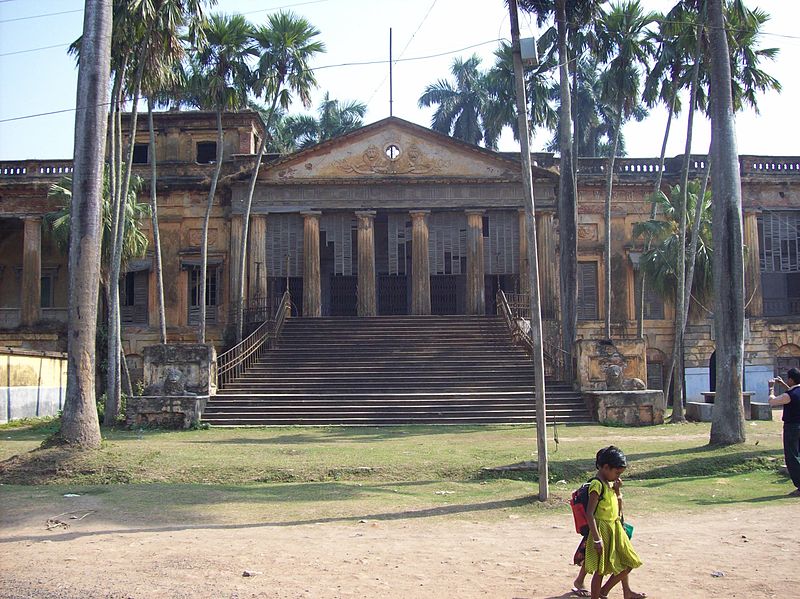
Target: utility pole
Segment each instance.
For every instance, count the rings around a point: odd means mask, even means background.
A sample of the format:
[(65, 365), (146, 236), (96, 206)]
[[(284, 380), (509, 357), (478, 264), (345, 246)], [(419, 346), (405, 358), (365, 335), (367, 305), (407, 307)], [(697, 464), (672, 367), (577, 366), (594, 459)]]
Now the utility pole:
[(520, 46), (520, 37), (517, 4), (517, 0), (509, 0), (514, 76), (521, 154), (522, 181), (524, 186), (527, 242), (527, 259), (529, 272), (531, 333), (533, 350), (532, 357), (535, 381), (536, 421), (537, 435), (537, 456), (539, 487), (539, 501), (547, 501), (549, 494), (549, 475), (546, 429), (546, 408), (540, 289), (539, 284), (538, 257), (535, 222), (534, 218), (535, 204), (532, 179), (532, 169), (529, 142), (529, 128), (524, 76)]
[(392, 28), (390, 28), (389, 33), (389, 113), (389, 117), (393, 116), (393, 59), (392, 52), (393, 54), (392, 41)]

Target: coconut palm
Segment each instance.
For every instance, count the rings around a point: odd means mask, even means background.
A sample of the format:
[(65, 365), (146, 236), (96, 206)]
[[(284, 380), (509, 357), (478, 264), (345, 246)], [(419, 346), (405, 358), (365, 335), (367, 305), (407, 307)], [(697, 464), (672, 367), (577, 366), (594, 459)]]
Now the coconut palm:
[(357, 129), (363, 126), (363, 119), (367, 109), (366, 104), (356, 101), (342, 101), (331, 99), (329, 93), (326, 91), (317, 109), (317, 116), (307, 115), (290, 115), (285, 118), (283, 125), (288, 136), (293, 140), (295, 148), (302, 149), (321, 142), (344, 134)]
[(436, 106), (431, 123), (431, 129), (478, 146), (482, 142), (490, 149), (496, 148), (497, 140), (486, 134), (486, 118), (490, 97), (486, 74), (480, 70), (481, 60), (476, 54), (467, 59), (455, 58), (451, 66), (451, 73), (455, 81), (442, 79), (426, 87), (418, 102), (419, 108)]
[(642, 68), (653, 54), (653, 45), (647, 34), (650, 26), (656, 20), (656, 14), (644, 12), (638, 0), (627, 0), (611, 7), (610, 11), (603, 11), (598, 37), (602, 56), (610, 59), (602, 76), (603, 98), (614, 107), (615, 124), (606, 176), (605, 221), (606, 230), (605, 237), (605, 336), (611, 338), (611, 201), (613, 190), (613, 174), (615, 158), (618, 149), (619, 133), (625, 120), (631, 116), (638, 105), (641, 92)]
[[(317, 84), (309, 62), (318, 54), (325, 51), (324, 44), (316, 38), (321, 33), (305, 19), (290, 12), (280, 11), (269, 16), (267, 24), (256, 28), (252, 34), (260, 56), (252, 88), (255, 95), (267, 99), (270, 107), (266, 118), (266, 133), (270, 131), (277, 107), (287, 109), (294, 94), (306, 108), (310, 103), (310, 92)], [(260, 165), (268, 144), (266, 134), (260, 144), (251, 176), (245, 210), (243, 231), (239, 256), (239, 301), (237, 301), (236, 332), (237, 341), (241, 340), (245, 291), (244, 286), (250, 211)]]
[(253, 28), (243, 16), (214, 14), (202, 26), (203, 42), (192, 48), (189, 76), (184, 100), (201, 108), (213, 110), (216, 115), (217, 136), (215, 165), (210, 184), (201, 240), (201, 265), (198, 290), (199, 317), (198, 328), (198, 343), (205, 343), (206, 325), (206, 289), (208, 242), (208, 228), (223, 159), (223, 140), (222, 115), (224, 111), (237, 109), (246, 105), (248, 92), (252, 83), (252, 76), (248, 63), (249, 58), (257, 55), (257, 49), (252, 40)]

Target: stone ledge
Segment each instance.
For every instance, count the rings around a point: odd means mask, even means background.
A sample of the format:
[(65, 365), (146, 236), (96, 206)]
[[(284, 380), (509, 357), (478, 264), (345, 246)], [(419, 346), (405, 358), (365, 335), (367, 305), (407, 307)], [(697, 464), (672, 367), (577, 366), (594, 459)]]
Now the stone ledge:
[(594, 418), (600, 423), (621, 424), (636, 426), (646, 425), (663, 424), (664, 420), (665, 404), (662, 390), (636, 390), (634, 391), (591, 391), (583, 393), (583, 398)]
[(713, 409), (714, 404), (703, 402), (686, 402), (685, 416), (688, 420), (698, 422), (711, 422)]
[(129, 426), (135, 427), (140, 426), (187, 429), (198, 423), (209, 397), (205, 396), (139, 396), (128, 398), (126, 406), (126, 421)]

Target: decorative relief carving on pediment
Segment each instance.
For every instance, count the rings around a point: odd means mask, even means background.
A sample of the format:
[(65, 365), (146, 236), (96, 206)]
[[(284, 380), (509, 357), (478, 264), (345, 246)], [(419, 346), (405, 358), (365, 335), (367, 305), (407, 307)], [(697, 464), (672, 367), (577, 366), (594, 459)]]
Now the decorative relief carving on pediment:
[(382, 151), (379, 146), (372, 144), (361, 155), (335, 161), (335, 165), (342, 173), (368, 175), (373, 174), (387, 175), (408, 174), (427, 175), (441, 172), (448, 163), (443, 159), (427, 155), (416, 143), (403, 149), (399, 144), (391, 143)]
[(582, 224), (578, 225), (578, 239), (582, 241), (597, 241), (599, 237), (599, 233), (597, 224), (590, 223), (588, 224)]

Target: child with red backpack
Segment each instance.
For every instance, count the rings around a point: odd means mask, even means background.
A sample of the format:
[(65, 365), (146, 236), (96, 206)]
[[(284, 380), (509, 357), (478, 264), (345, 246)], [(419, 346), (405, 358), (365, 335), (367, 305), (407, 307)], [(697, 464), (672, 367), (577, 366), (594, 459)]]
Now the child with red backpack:
[[(622, 521), (621, 474), (628, 465), (624, 453), (612, 445), (599, 451), (596, 456), (597, 474), (573, 493), (570, 503), (572, 507), (576, 530), (583, 537), (574, 556), (574, 563), (582, 565), (571, 592), (578, 596), (589, 597), (590, 593), (584, 584), (587, 572), (593, 573), (590, 595), (594, 599), (605, 598), (615, 585), (622, 582), (624, 599), (643, 599), (647, 594), (632, 591), (627, 580), (631, 569), (642, 565), (630, 542), (633, 527), (626, 527)], [(602, 581), (604, 576), (611, 576), (603, 586)]]

